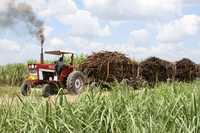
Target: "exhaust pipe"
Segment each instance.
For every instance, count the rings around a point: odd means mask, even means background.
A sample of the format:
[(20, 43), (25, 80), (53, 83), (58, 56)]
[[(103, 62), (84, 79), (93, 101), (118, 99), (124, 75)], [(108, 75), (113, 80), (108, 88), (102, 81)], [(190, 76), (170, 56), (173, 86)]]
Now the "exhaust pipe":
[(44, 62), (44, 52), (43, 47), (44, 41), (44, 37), (41, 33), (40, 37), (41, 41), (41, 48), (40, 59), (40, 63), (43, 64)]

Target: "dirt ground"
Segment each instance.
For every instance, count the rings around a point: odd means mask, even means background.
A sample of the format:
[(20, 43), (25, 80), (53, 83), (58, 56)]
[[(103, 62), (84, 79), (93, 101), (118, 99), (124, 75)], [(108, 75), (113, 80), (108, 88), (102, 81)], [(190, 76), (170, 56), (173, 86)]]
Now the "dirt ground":
[[(0, 104), (15, 102), (20, 102), (20, 99), (25, 100), (31, 99), (34, 100), (39, 100), (46, 101), (44, 100), (54, 101), (56, 98), (56, 96), (52, 96), (48, 98), (43, 98), (41, 95), (41, 89), (37, 88), (34, 88), (31, 93), (30, 96), (25, 97), (20, 94), (20, 88), (18, 87), (2, 86), (0, 86)], [(66, 97), (69, 103), (74, 103), (80, 95), (69, 94), (65, 94)]]

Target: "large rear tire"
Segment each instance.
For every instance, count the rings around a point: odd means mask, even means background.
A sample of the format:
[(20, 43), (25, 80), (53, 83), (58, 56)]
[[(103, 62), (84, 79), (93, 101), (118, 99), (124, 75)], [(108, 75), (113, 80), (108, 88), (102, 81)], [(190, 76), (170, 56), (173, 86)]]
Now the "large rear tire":
[(44, 97), (48, 97), (52, 95), (54, 95), (58, 93), (58, 86), (55, 84), (45, 84), (43, 88), (42, 89), (42, 96)]
[(30, 94), (31, 90), (30, 86), (25, 82), (21, 85), (21, 94), (24, 96), (28, 96)]
[(73, 72), (68, 76), (67, 81), (67, 87), (68, 89), (76, 94), (79, 94), (83, 88), (85, 83), (85, 78), (83, 73), (79, 71), (75, 71)]

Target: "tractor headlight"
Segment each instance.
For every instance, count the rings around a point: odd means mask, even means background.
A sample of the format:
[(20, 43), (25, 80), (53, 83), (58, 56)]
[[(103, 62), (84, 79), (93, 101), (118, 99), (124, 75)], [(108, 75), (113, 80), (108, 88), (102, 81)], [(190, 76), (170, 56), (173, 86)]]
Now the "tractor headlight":
[(35, 69), (36, 67), (36, 65), (32, 64), (28, 65), (28, 68), (31, 69)]
[(56, 76), (54, 76), (54, 81), (58, 81), (58, 77)]

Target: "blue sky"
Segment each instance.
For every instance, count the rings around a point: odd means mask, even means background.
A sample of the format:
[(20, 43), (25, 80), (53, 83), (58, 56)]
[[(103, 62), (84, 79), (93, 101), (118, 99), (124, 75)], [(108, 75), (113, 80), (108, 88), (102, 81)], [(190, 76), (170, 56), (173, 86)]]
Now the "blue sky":
[[(189, 58), (198, 63), (200, 63), (200, 36), (200, 0), (128, 0), (47, 0), (14, 0), (3, 0), (0, 4), (0, 14), (5, 11), (8, 3), (11, 2), (16, 5), (22, 2), (32, 6), (34, 12), (40, 19), (44, 21), (45, 34), (46, 38), (45, 45), (45, 50), (57, 50), (59, 49), (74, 52), (78, 54), (90, 54), (102, 50), (119, 51), (137, 60), (142, 60), (150, 56), (154, 56), (173, 61), (179, 60), (184, 57)], [(0, 26), (0, 64), (14, 63), (21, 62), (25, 62), (29, 59), (39, 59), (40, 45), (36, 38), (28, 33), (27, 26), (23, 23), (18, 23), (11, 27), (6, 27)], [(5, 19), (0, 17), (0, 23)]]

